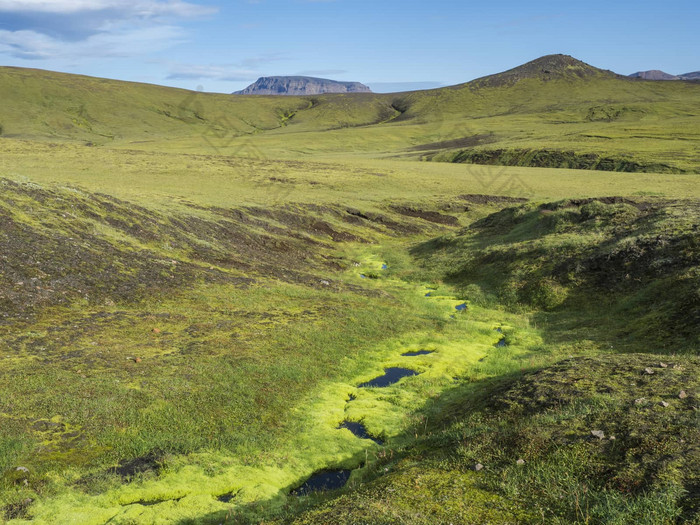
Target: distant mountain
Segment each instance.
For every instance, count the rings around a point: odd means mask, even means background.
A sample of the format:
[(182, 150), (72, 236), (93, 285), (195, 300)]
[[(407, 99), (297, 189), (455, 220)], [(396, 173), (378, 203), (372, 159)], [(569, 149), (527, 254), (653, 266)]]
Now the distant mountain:
[(315, 95), (327, 93), (371, 93), (370, 88), (358, 82), (341, 82), (327, 79), (299, 76), (274, 76), (272, 77), (262, 77), (245, 89), (234, 93), (238, 95)]
[(651, 70), (647, 71), (642, 71), (634, 73), (628, 76), (635, 78), (640, 78), (646, 80), (678, 80), (681, 78), (678, 76), (672, 75), (659, 70)]
[(510, 85), (524, 79), (531, 79), (550, 80), (560, 78), (580, 79), (590, 77), (599, 77), (603, 76), (616, 77), (617, 75), (613, 72), (596, 68), (568, 55), (556, 54), (545, 56), (504, 72), (474, 80), (469, 84), (481, 87), (494, 87)]
[(696, 71), (697, 72), (695, 72), (686, 73), (679, 76), (683, 80), (700, 80), (700, 71)]

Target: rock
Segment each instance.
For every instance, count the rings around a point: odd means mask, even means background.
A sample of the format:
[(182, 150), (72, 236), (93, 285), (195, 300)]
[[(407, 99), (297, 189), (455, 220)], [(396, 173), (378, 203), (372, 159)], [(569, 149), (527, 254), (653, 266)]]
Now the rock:
[(25, 467), (21, 466), (18, 467), (17, 466), (15, 470), (18, 472), (21, 472), (27, 474), (29, 473), (29, 469)]
[(600, 430), (592, 430), (591, 433), (592, 436), (597, 438), (600, 440), (604, 439), (605, 437), (604, 431)]
[(521, 458), (517, 460), (516, 464), (520, 466), (525, 465), (525, 460)]
[(646, 399), (644, 398), (639, 398), (635, 400), (634, 403), (638, 405), (646, 403)]
[(158, 328), (153, 328), (152, 331), (153, 333), (157, 334), (161, 333), (161, 330)]
[(655, 373), (653, 369), (648, 367), (644, 369), (644, 373), (647, 375), (653, 375)]
[(668, 368), (668, 364), (662, 362), (658, 364), (662, 368)]
[(661, 401), (660, 404), (662, 407), (666, 408), (670, 406), (670, 404), (669, 403), (665, 401)]
[(482, 471), (484, 467), (481, 463), (477, 463), (474, 467), (474, 470), (477, 472)]
[(678, 397), (681, 399), (686, 399), (688, 397), (687, 393), (683, 390), (679, 393)]
[(341, 82), (327, 79), (299, 76), (274, 76), (272, 77), (262, 77), (245, 89), (234, 93), (236, 95), (314, 95), (326, 93), (371, 93), (370, 88), (358, 82)]
[(669, 74), (660, 70), (650, 70), (646, 71), (641, 71), (628, 75), (632, 78), (637, 78), (647, 80), (653, 80), (657, 81), (662, 80), (679, 80), (682, 78), (675, 75)]

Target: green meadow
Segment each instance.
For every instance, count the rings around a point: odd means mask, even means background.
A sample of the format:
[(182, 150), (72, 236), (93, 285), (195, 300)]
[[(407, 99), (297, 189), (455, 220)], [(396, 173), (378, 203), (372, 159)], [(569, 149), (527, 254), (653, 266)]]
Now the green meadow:
[[(426, 523), (700, 523), (699, 335), (700, 84), (688, 82), (651, 82), (622, 79), (566, 57), (547, 57), (515, 70), (456, 87), (397, 95), (327, 95), (316, 97), (269, 97), (217, 95), (31, 70), (0, 68), (0, 520), (11, 524)], [(349, 470), (348, 482), (340, 489), (299, 495), (295, 492), (316, 472)], [(416, 372), (387, 387), (360, 387), (394, 367)], [(360, 423), (374, 442), (339, 426), (345, 422)]]

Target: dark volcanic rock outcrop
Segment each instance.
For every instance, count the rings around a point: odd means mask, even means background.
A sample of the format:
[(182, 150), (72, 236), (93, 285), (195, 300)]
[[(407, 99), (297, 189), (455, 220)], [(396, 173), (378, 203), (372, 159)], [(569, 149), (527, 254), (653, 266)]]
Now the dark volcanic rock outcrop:
[(315, 95), (327, 93), (371, 93), (370, 88), (358, 82), (343, 82), (326, 79), (300, 76), (277, 76), (273, 77), (262, 77), (242, 91), (235, 92), (234, 94), (253, 95)]

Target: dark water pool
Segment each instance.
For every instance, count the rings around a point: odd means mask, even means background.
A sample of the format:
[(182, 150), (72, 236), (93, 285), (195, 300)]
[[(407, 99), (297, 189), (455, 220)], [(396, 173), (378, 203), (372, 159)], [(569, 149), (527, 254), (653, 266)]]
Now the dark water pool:
[(295, 496), (303, 496), (315, 492), (332, 490), (342, 488), (347, 482), (351, 474), (351, 470), (338, 470), (318, 472), (313, 475), (302, 485), (290, 493)]
[(463, 303), (454, 307), (458, 311), (465, 311), (467, 308), (467, 304), (465, 303)]
[(397, 382), (403, 378), (418, 375), (418, 372), (413, 370), (399, 367), (392, 367), (390, 368), (385, 368), (385, 372), (384, 375), (378, 377), (368, 382), (358, 385), (358, 388), (371, 387), (381, 388), (389, 386)]
[(382, 441), (369, 435), (365, 427), (362, 423), (356, 422), (346, 421), (339, 425), (338, 429), (347, 429), (351, 431), (355, 436), (361, 439), (367, 439), (371, 440), (380, 445), (384, 444)]
[(235, 491), (237, 492), (232, 492), (225, 494), (221, 495), (217, 497), (218, 501), (225, 503), (229, 503), (231, 501), (235, 498), (239, 491)]
[(408, 352), (401, 354), (402, 356), (411, 357), (419, 356), (424, 355), (428, 355), (434, 353), (434, 351), (424, 350), (419, 350), (421, 351), (409, 352)]
[(497, 328), (494, 329), (499, 333), (502, 333), (502, 328), (499, 327)]
[(497, 347), (503, 347), (507, 346), (506, 340), (505, 338), (501, 338), (495, 345)]
[(433, 293), (429, 292), (425, 294), (425, 297), (430, 297), (433, 295), (431, 294)]
[(387, 264), (383, 264), (382, 266), (382, 270), (386, 270), (388, 269), (388, 265)]

